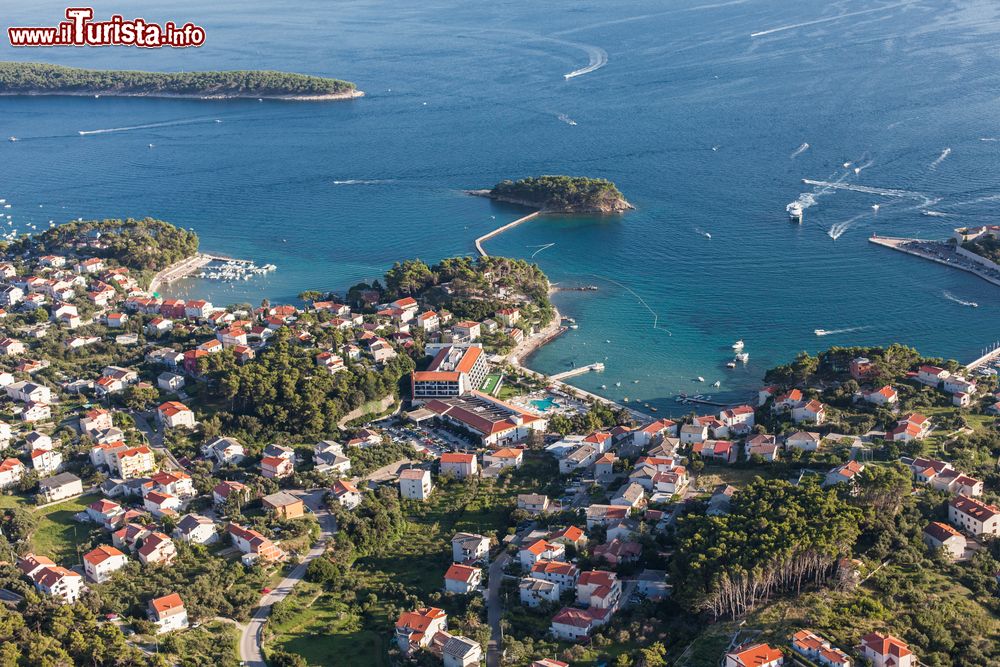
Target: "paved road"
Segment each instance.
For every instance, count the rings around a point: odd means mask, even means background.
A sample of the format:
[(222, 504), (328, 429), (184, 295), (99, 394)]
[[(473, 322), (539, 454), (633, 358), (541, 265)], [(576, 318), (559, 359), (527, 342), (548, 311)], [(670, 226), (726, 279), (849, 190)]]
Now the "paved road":
[(281, 581), (279, 585), (261, 598), (258, 608), (242, 631), (239, 646), (241, 659), (250, 667), (266, 667), (262, 651), (264, 626), (274, 604), (284, 599), (303, 578), (309, 562), (324, 553), (328, 545), (329, 540), (336, 531), (335, 521), (323, 504), (323, 498), (327, 489), (320, 489), (307, 492), (291, 492), (301, 498), (315, 514), (320, 524), (321, 530), (320, 537), (300, 563)]
[(171, 469), (184, 470), (172, 453), (164, 446), (164, 435), (162, 431), (154, 430), (144, 414), (136, 412), (132, 412), (131, 414), (135, 421), (137, 428), (144, 433), (151, 448), (164, 457), (172, 467)]
[[(503, 608), (500, 598), (500, 589), (504, 575), (504, 570), (511, 557), (505, 549), (489, 566), (487, 599), (488, 623), (491, 629), (491, 638), (488, 643), (486, 661), (488, 667), (499, 667), (501, 663), (502, 651), (502, 632), (501, 623)], [(521, 532), (517, 534), (512, 542), (516, 545), (520, 545), (522, 539), (534, 529), (536, 524), (532, 523)]]

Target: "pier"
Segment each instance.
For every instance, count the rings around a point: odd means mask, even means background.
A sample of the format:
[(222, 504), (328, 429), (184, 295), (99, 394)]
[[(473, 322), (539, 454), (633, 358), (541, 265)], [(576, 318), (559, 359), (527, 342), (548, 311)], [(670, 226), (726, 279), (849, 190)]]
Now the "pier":
[(982, 355), (970, 363), (966, 365), (967, 371), (973, 371), (980, 367), (986, 365), (995, 360), (1000, 359), (1000, 342), (996, 342), (986, 349)]
[(603, 372), (605, 369), (605, 365), (601, 362), (596, 363), (574, 369), (550, 376), (552, 380), (559, 381), (585, 374), (591, 372)]
[(475, 241), (475, 246), (477, 251), (481, 257), (487, 257), (489, 256), (482, 246), (483, 242), (515, 227), (540, 215), (540, 210), (535, 212), (504, 225), (482, 236), (478, 237)]
[(955, 252), (954, 246), (946, 242), (911, 238), (883, 237), (874, 235), (869, 238), (869, 242), (946, 266), (973, 274), (990, 283), (1000, 286), (1000, 276), (993, 275), (986, 272), (984, 267), (977, 265)]
[(728, 408), (739, 404), (721, 402), (704, 399), (695, 398), (691, 397), (681, 396), (683, 400), (682, 403), (696, 404)]

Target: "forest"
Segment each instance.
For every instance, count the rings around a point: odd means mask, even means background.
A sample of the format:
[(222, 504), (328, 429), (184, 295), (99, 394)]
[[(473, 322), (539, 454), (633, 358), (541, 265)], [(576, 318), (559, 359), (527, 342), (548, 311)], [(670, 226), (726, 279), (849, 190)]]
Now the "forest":
[(536, 206), (546, 212), (608, 213), (625, 211), (632, 208), (613, 182), (607, 180), (582, 177), (546, 175), (538, 177), (530, 177), (515, 181), (505, 180), (495, 185), (489, 192), (489, 196), (494, 199)]
[(253, 70), (173, 73), (136, 71), (79, 69), (40, 63), (2, 62), (0, 66), (0, 93), (10, 94), (79, 93), (152, 95), (161, 94), (215, 96), (309, 96), (348, 93), (355, 90), (355, 84), (337, 79), (273, 71)]

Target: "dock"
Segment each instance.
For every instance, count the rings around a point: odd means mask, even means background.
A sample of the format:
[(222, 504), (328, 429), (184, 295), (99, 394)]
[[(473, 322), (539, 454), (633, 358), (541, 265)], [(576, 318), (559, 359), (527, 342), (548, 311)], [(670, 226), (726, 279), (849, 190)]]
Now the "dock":
[(682, 397), (684, 401), (690, 404), (709, 405), (707, 406), (723, 407), (728, 408), (739, 404), (721, 402), (703, 399), (699, 399), (690, 397)]
[(552, 380), (559, 381), (585, 374), (591, 372), (603, 372), (605, 369), (605, 365), (601, 362), (596, 363), (574, 369), (550, 376)]
[(990, 283), (1000, 286), (1000, 277), (987, 273), (982, 266), (977, 265), (955, 252), (954, 247), (949, 243), (938, 240), (928, 240), (913, 238), (885, 237), (874, 235), (869, 238), (869, 242), (946, 266), (973, 274)]
[(968, 371), (973, 371), (996, 360), (1000, 359), (1000, 340), (985, 349), (982, 355), (970, 363), (965, 365)]

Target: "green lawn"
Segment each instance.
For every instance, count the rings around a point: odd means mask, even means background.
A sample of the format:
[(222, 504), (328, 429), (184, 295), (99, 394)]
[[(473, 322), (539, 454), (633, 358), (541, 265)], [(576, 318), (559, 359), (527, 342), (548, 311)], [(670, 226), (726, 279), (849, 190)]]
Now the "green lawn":
[(35, 552), (49, 557), (66, 567), (79, 561), (77, 550), (78, 545), (89, 542), (89, 536), (94, 527), (93, 524), (76, 522), (73, 515), (84, 510), (90, 504), (99, 499), (98, 494), (89, 494), (38, 510), (38, 524), (31, 538), (32, 548)]
[(480, 390), (484, 393), (492, 395), (501, 381), (502, 376), (497, 373), (486, 375), (486, 377)]
[(16, 495), (4, 495), (0, 495), (0, 509), (6, 509), (21, 506), (28, 506), (29, 504), (25, 497)]

